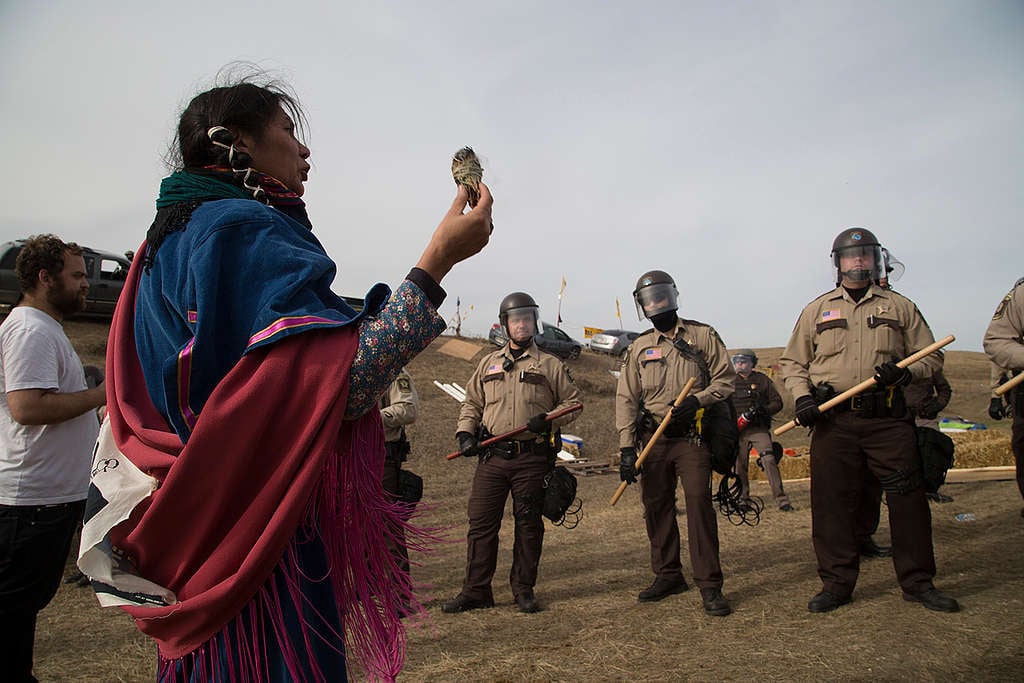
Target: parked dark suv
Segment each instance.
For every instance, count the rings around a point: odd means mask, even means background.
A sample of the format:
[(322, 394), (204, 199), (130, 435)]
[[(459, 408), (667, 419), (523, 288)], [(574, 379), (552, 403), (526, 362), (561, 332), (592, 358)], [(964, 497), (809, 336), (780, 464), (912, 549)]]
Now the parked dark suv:
[[(123, 255), (83, 247), (83, 255), (90, 285), (84, 315), (111, 316), (125, 281), (130, 264), (130, 259)], [(14, 270), (17, 256), (23, 246), (23, 239), (0, 244), (0, 305), (13, 306), (19, 300), (21, 292)]]
[[(583, 345), (570, 337), (559, 328), (547, 323), (541, 322), (542, 331), (535, 336), (535, 341), (538, 347), (564, 360), (568, 359), (573, 360), (578, 358)], [(493, 344), (503, 346), (508, 341), (503, 328), (495, 322), (490, 330), (488, 337)]]

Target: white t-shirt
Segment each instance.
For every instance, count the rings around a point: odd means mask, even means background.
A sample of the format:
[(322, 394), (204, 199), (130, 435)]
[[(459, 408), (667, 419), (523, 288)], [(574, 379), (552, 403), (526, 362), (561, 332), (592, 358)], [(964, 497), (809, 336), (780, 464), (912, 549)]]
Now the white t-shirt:
[(14, 308), (0, 326), (0, 505), (45, 505), (83, 500), (87, 496), (92, 455), (98, 432), (98, 420), (92, 409), (73, 419), (51, 425), (21, 425), (13, 420), (5, 393), (25, 389), (42, 389), (68, 393), (85, 390), (87, 386), (82, 365), (60, 323), (45, 312), (24, 305)]

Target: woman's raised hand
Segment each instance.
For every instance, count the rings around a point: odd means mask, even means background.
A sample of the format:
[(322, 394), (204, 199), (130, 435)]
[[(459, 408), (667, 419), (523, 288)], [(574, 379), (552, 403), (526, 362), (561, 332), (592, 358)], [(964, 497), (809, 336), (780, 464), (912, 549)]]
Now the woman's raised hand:
[(493, 198), (487, 185), (480, 181), (479, 186), (480, 197), (476, 206), (464, 213), (468, 200), (468, 190), (464, 187), (459, 185), (457, 195), (449, 210), (436, 229), (416, 266), (427, 272), (439, 283), (455, 264), (468, 258), (481, 251), (488, 242), (493, 226), (491, 219), (491, 213)]

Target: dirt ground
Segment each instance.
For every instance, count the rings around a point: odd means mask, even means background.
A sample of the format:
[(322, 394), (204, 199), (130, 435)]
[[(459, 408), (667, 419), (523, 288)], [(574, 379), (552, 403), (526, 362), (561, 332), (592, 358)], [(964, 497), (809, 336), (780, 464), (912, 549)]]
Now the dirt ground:
[[(777, 680), (1021, 680), (1024, 669), (1024, 527), (1020, 497), (1012, 480), (947, 484), (943, 490), (954, 502), (931, 505), (939, 587), (961, 600), (962, 612), (942, 615), (902, 600), (890, 559), (865, 560), (853, 603), (823, 616), (807, 613), (806, 602), (820, 588), (810, 538), (809, 482), (791, 479), (785, 484), (797, 511), (786, 515), (770, 505), (757, 526), (735, 526), (718, 517), (726, 594), (736, 611), (725, 619), (705, 616), (696, 589), (655, 603), (639, 604), (635, 595), (652, 581), (638, 489), (630, 488), (614, 508), (608, 502), (619, 482), (616, 474), (578, 475), (584, 516), (575, 530), (548, 526), (537, 591), (543, 611), (529, 616), (517, 612), (507, 583), (512, 530), (509, 512), (501, 533), (501, 550), (494, 586), (496, 608), (455, 615), (442, 614), (439, 602), (459, 592), (465, 559), (465, 510), (474, 463), (442, 457), (455, 447), (453, 436), (458, 403), (431, 385), (433, 381), (466, 383), (474, 363), (440, 353), (441, 339), (409, 366), (421, 398), (421, 419), (409, 430), (414, 452), (407, 466), (425, 478), (426, 525), (447, 527), (449, 542), (415, 558), (414, 577), (422, 583), (427, 619), (411, 624), (404, 681)], [(155, 677), (155, 648), (120, 611), (100, 609), (90, 589), (65, 585), (39, 618), (36, 646), (36, 674), (40, 681), (148, 681)], [(593, 462), (609, 460), (617, 448), (613, 422), (614, 360), (587, 352), (570, 366), (588, 401), (580, 419), (565, 430), (584, 438), (583, 455)], [(986, 420), (988, 368), (981, 353), (948, 353), (946, 371), (956, 392), (948, 414)], [(69, 333), (86, 363), (102, 364), (104, 326), (93, 323), (69, 323)], [(788, 433), (782, 444), (796, 449), (807, 444), (799, 428)], [(762, 349), (762, 366), (769, 369), (779, 349)], [(886, 543), (889, 529), (884, 509), (878, 540)], [(756, 481), (753, 493), (770, 499), (766, 484)], [(689, 563), (684, 540), (683, 567), (689, 579)], [(957, 521), (960, 513), (971, 513), (974, 521)], [(789, 400), (782, 416), (793, 414)]]

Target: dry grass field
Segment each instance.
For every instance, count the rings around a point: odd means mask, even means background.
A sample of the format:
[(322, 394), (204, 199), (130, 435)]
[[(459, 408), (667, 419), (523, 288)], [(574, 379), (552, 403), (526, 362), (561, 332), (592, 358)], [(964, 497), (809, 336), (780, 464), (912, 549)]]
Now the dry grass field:
[[(432, 380), (465, 384), (474, 364), (440, 352), (444, 337), (409, 365), (421, 398), (421, 419), (409, 432), (414, 449), (408, 467), (424, 477), (426, 510), (422, 523), (448, 528), (449, 542), (418, 558), (413, 574), (422, 584), (428, 618), (411, 625), (406, 666), (400, 681), (671, 681), (816, 680), (934, 681), (1021, 680), (1024, 670), (1024, 528), (1020, 497), (1012, 480), (946, 484), (952, 503), (931, 504), (939, 587), (961, 600), (962, 612), (942, 615), (902, 600), (890, 560), (865, 560), (853, 603), (827, 615), (808, 614), (805, 603), (820, 587), (811, 546), (806, 454), (784, 459), (783, 472), (797, 512), (784, 515), (770, 506), (757, 526), (734, 526), (719, 516), (725, 588), (735, 611), (726, 619), (705, 616), (696, 589), (652, 604), (638, 604), (635, 594), (652, 581), (638, 489), (631, 488), (613, 509), (608, 501), (619, 482), (616, 474), (579, 475), (579, 495), (584, 503), (582, 523), (572, 530), (548, 526), (537, 591), (544, 611), (531, 615), (517, 613), (508, 584), (512, 519), (506, 515), (494, 588), (497, 607), (458, 615), (442, 614), (439, 602), (459, 592), (464, 564), (465, 510), (474, 462), (443, 459), (453, 447), (457, 403), (432, 385)], [(42, 681), (146, 681), (154, 678), (156, 649), (116, 610), (100, 610), (90, 590), (64, 585), (38, 622), (36, 675)], [(565, 430), (584, 438), (583, 455), (592, 462), (610, 462), (618, 448), (613, 423), (614, 359), (586, 352), (570, 366), (588, 401), (580, 419)], [(948, 414), (986, 422), (988, 366), (980, 353), (950, 352), (945, 370), (955, 390)], [(958, 467), (1010, 463), (1007, 426), (1004, 422), (983, 433), (958, 435)], [(67, 329), (86, 363), (103, 364), (104, 325), (70, 322)], [(795, 429), (780, 441), (805, 454), (806, 430)], [(762, 368), (771, 368), (780, 349), (760, 349)], [(887, 541), (889, 524), (884, 514), (878, 540)], [(770, 498), (766, 484), (757, 482), (753, 493)], [(958, 513), (973, 513), (974, 522), (956, 521)], [(781, 415), (792, 416), (790, 400)], [(684, 573), (690, 573), (684, 548)]]

